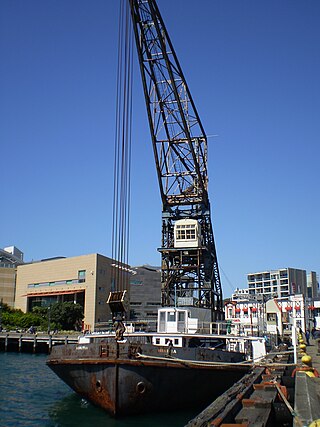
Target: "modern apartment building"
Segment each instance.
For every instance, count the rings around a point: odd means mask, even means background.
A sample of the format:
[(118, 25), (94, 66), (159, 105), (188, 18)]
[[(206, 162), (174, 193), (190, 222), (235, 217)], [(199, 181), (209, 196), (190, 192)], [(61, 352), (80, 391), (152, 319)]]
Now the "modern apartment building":
[(231, 301), (243, 300), (247, 300), (249, 297), (249, 288), (243, 289), (236, 288), (234, 292), (232, 293), (231, 297)]
[(305, 295), (309, 298), (314, 299), (318, 297), (319, 285), (319, 281), (316, 272), (311, 272), (307, 274), (307, 295)]
[(23, 258), (23, 253), (18, 249), (14, 246), (13, 246), (0, 249), (0, 302), (2, 302), (13, 308), (15, 299), (16, 273), (16, 269), (18, 265), (22, 265), (24, 263)]
[(25, 312), (30, 312), (35, 305), (47, 307), (56, 302), (72, 301), (81, 304), (84, 309), (84, 329), (93, 331), (98, 324), (110, 321), (112, 316), (109, 307), (106, 302), (110, 291), (118, 289), (117, 280), (119, 269), (123, 275), (132, 275), (131, 271), (127, 265), (116, 265), (113, 260), (99, 254), (92, 254), (67, 258), (59, 257), (26, 264), (18, 266), (17, 271), (16, 287), (15, 308), (20, 309)]
[(247, 276), (249, 295), (263, 294), (267, 297), (286, 297), (292, 294), (300, 294), (307, 295), (307, 278), (305, 270), (290, 268), (283, 268), (278, 270), (272, 270), (253, 273), (249, 273)]

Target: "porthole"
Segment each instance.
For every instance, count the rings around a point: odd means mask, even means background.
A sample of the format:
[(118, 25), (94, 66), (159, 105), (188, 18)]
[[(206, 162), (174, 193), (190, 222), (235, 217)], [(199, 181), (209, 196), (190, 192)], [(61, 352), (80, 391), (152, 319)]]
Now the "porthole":
[(146, 390), (146, 387), (144, 382), (138, 382), (136, 386), (136, 391), (140, 394), (144, 394)]

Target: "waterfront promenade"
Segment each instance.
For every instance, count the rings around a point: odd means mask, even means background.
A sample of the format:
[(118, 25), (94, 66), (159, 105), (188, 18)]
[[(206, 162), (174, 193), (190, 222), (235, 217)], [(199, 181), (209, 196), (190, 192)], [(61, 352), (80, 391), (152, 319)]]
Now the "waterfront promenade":
[[(309, 373), (297, 371), (295, 377), (295, 401), (294, 406), (295, 418), (293, 424), (294, 427), (299, 427), (303, 425), (309, 426), (315, 421), (320, 419), (320, 378), (316, 376), (320, 374), (320, 339), (314, 340), (310, 338), (310, 345), (306, 347), (306, 354), (312, 358), (313, 377), (310, 377)], [(298, 355), (298, 366), (302, 364), (299, 356)]]
[[(319, 345), (320, 339), (313, 340), (310, 336), (310, 345), (306, 347), (306, 352), (312, 359), (312, 367), (316, 369), (319, 373), (320, 376), (320, 343)], [(298, 364), (300, 360), (298, 356)]]

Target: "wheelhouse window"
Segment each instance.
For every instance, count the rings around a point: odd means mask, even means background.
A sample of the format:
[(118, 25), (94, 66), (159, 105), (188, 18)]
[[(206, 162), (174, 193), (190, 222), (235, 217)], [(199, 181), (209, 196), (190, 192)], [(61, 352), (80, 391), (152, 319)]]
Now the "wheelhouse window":
[(172, 322), (176, 321), (176, 313), (174, 312), (168, 312), (167, 316), (167, 320)]

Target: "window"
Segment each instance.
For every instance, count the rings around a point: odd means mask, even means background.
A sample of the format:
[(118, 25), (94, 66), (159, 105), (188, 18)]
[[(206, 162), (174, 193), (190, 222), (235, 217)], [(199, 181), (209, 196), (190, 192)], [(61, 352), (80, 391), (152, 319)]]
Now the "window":
[(179, 312), (178, 315), (178, 321), (183, 322), (185, 319), (185, 313), (183, 312)]
[(189, 224), (185, 225), (177, 225), (176, 228), (176, 239), (179, 240), (195, 240), (196, 238), (196, 234), (195, 225), (193, 224)]
[(174, 312), (168, 312), (167, 316), (167, 320), (172, 322), (176, 320), (176, 313)]
[(156, 344), (159, 345), (160, 343), (160, 338), (156, 338)]
[(79, 270), (78, 273), (78, 282), (81, 283), (82, 283), (86, 281), (86, 270)]
[(277, 322), (277, 317), (276, 313), (267, 313), (267, 321), (271, 323), (276, 324)]

